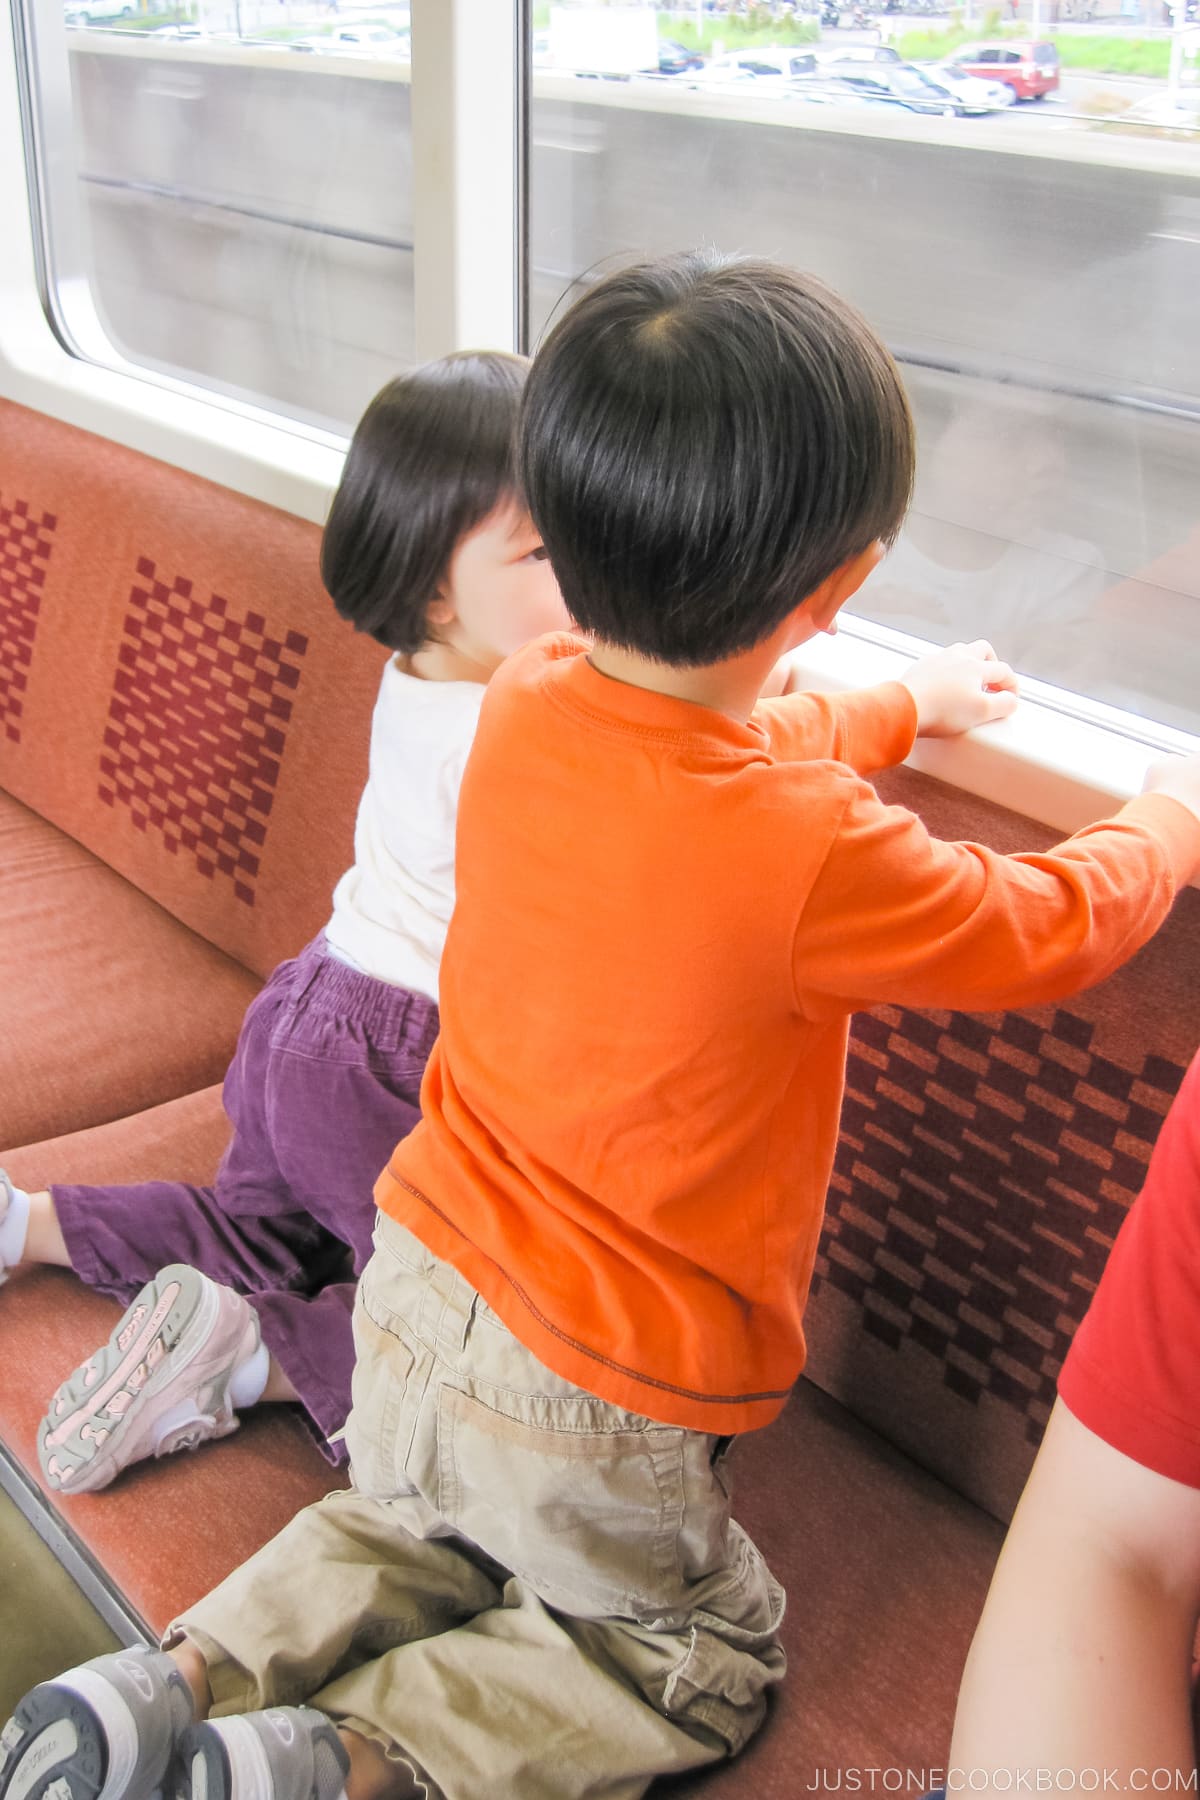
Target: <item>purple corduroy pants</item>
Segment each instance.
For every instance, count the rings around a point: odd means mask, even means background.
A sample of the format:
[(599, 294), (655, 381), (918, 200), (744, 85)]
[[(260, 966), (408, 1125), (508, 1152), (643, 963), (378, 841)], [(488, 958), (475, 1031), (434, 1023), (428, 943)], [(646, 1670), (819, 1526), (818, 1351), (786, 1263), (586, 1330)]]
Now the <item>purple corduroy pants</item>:
[(126, 1301), (165, 1264), (182, 1261), (248, 1296), (258, 1313), (265, 1343), (295, 1389), (331, 1460), (344, 1461), (342, 1449), (324, 1442), (346, 1423), (354, 1355), (350, 1319), (356, 1278), (371, 1254), (375, 1212), (373, 1186), (395, 1147), (418, 1121), (420, 1081), (438, 1029), (438, 1008), (427, 996), (378, 981), (329, 956), (322, 936), (274, 972), (246, 1014), (222, 1096), (234, 1133), (211, 1188), (166, 1181), (119, 1186), (54, 1185), (51, 1193), (74, 1270), (90, 1288)]

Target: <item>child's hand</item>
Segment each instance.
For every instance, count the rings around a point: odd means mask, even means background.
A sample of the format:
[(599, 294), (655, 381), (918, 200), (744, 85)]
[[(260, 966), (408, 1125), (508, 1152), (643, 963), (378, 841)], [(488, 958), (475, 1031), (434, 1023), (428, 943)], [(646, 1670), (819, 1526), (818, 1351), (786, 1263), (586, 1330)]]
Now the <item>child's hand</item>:
[(982, 639), (968, 644), (959, 643), (918, 660), (901, 679), (915, 698), (918, 717), (917, 736), (946, 737), (961, 734), (976, 726), (1011, 716), (1017, 705), (1017, 682), (1012, 668), (998, 660), (991, 645)]
[(1177, 801), (1189, 810), (1200, 821), (1200, 752), (1183, 757), (1169, 757), (1151, 764), (1147, 769), (1143, 784), (1143, 792), (1163, 794)]

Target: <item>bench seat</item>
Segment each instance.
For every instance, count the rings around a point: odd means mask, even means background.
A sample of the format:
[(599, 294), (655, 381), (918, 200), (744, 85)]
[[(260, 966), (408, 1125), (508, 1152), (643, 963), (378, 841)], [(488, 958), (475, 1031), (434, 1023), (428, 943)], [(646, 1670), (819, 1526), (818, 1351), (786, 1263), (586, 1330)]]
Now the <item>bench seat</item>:
[(260, 985), (254, 975), (180, 922), (73, 839), (0, 789), (0, 1164), (14, 1148), (120, 1118), (208, 1086), (223, 1075), (246, 1007)]
[[(763, 1550), (789, 1595), (783, 1635), (790, 1668), (767, 1727), (738, 1763), (671, 1787), (671, 1792), (793, 1800), (824, 1772), (853, 1767), (929, 1767), (944, 1756), (959, 1673), (1003, 1531), (995, 1521), (924, 1472), (811, 1383), (802, 1381), (780, 1421), (738, 1443), (732, 1462), (736, 1514)], [(0, 1369), (21, 1371), (21, 1380), (0, 1382), (0, 1440), (49, 1509), (151, 1635), (222, 1578), (293, 1516), (340, 1480), (290, 1408), (261, 1408), (231, 1437), (198, 1453), (130, 1470), (106, 1493), (66, 1498), (45, 1491), (36, 1462), (35, 1432), (52, 1389), (108, 1334), (121, 1309), (58, 1270), (16, 1275), (0, 1294)], [(168, 1169), (183, 1179), (207, 1181), (225, 1144), (228, 1128), (216, 1085), (133, 1116), (17, 1150), (5, 1162), (18, 1182), (138, 1180)]]

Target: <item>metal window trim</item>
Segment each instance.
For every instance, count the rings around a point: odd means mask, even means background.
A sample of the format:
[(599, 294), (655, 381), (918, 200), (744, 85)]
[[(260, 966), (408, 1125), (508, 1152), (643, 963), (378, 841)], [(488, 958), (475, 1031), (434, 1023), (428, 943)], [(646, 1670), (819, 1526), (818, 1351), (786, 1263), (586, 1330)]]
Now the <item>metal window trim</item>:
[(412, 91), (414, 264), (414, 309), (417, 357), (423, 361), (467, 347), (515, 351), (518, 339), (516, 296), (519, 280), (516, 238), (519, 115), (516, 58), (518, 0), (412, 0), (413, 87)]
[(134, 1609), (75, 1531), (62, 1519), (8, 1447), (0, 1444), (0, 1492), (5, 1493), (106, 1625), (125, 1647), (153, 1647), (158, 1639), (142, 1616)]

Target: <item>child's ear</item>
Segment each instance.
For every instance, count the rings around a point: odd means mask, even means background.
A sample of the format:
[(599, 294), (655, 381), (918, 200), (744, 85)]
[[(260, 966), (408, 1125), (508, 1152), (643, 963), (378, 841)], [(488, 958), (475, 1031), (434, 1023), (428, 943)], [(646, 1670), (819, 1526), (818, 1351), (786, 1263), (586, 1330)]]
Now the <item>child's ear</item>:
[(451, 600), (439, 594), (428, 604), (426, 617), (429, 628), (433, 630), (453, 624), (456, 618), (455, 608)]

